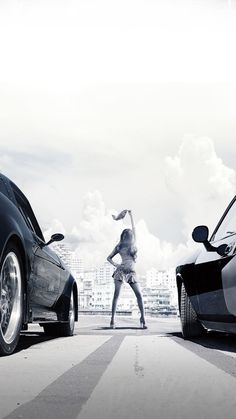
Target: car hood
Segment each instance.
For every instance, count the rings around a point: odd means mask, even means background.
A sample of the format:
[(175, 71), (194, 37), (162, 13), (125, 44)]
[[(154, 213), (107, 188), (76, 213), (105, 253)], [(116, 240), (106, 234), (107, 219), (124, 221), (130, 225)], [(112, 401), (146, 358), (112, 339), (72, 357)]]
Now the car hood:
[(201, 251), (200, 247), (199, 249), (191, 250), (188, 251), (185, 256), (180, 259), (178, 264), (177, 267), (179, 267), (187, 264), (191, 264), (195, 263), (196, 260), (198, 256)]

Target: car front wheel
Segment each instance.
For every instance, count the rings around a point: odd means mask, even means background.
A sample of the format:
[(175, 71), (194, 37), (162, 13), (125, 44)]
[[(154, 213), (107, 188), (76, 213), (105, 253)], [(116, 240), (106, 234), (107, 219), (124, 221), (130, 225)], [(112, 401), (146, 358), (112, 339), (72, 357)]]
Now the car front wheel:
[(6, 249), (3, 255), (0, 267), (0, 355), (10, 355), (15, 349), (19, 340), (23, 316), (23, 281), (22, 279), (23, 273), (21, 255), (17, 248), (14, 244), (9, 244)]
[(180, 312), (180, 316), (182, 328), (182, 333), (184, 338), (187, 338), (199, 336), (204, 332), (204, 329), (197, 317), (197, 315), (193, 307), (192, 306), (189, 296), (188, 296), (184, 285), (182, 282), (181, 287)]

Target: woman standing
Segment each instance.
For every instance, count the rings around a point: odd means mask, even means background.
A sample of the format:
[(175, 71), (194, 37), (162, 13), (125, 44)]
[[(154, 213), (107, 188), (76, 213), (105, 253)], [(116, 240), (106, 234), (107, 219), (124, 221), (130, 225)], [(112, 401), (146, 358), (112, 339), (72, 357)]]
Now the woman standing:
[[(114, 319), (116, 311), (117, 304), (120, 292), (121, 286), (124, 280), (130, 285), (136, 295), (137, 301), (141, 315), (140, 320), (140, 325), (142, 329), (147, 329), (145, 321), (144, 309), (143, 304), (142, 296), (138, 282), (136, 280), (135, 264), (137, 256), (136, 239), (136, 235), (134, 222), (131, 210), (124, 210), (116, 217), (112, 216), (116, 220), (123, 219), (127, 212), (129, 213), (131, 220), (132, 229), (124, 229), (120, 238), (120, 242), (116, 246), (112, 252), (107, 259), (116, 269), (113, 275), (114, 280), (115, 288), (112, 305), (112, 315), (110, 325), (113, 328), (115, 328), (115, 324)], [(118, 264), (113, 261), (113, 257), (117, 254), (120, 254), (121, 258), (121, 264)]]

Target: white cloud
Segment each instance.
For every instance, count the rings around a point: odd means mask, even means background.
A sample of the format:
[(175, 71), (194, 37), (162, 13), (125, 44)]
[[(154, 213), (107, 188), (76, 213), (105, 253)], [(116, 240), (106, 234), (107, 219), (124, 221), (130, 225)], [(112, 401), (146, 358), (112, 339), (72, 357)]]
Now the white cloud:
[[(216, 153), (214, 142), (208, 137), (185, 136), (176, 154), (165, 158), (165, 176), (168, 194), (168, 200), (162, 202), (163, 192), (156, 184), (156, 196), (149, 196), (152, 201), (150, 215), (154, 220), (152, 224), (156, 225), (156, 232), (162, 227), (161, 235), (150, 230), (150, 218), (142, 214), (150, 204), (148, 195), (142, 203), (144, 211), (140, 210), (140, 206), (146, 191), (142, 189), (144, 184), (136, 182), (139, 193), (135, 201), (133, 184), (127, 184), (128, 179), (121, 181), (122, 172), (119, 176), (119, 183), (109, 188), (109, 195), (104, 196), (99, 190), (86, 193), (81, 200), (82, 183), (77, 177), (72, 183), (69, 169), (71, 160), (63, 153), (38, 152), (37, 156), (29, 152), (9, 152), (5, 149), (0, 157), (0, 164), (5, 174), (12, 173), (14, 181), (21, 187), (32, 203), (37, 215), (46, 230), (47, 240), (53, 232), (62, 232), (79, 255), (84, 258), (87, 267), (103, 263), (119, 239), (120, 233), (127, 223), (113, 221), (111, 214), (122, 209), (126, 202), (125, 189), (132, 190), (128, 201), (136, 216), (137, 237), (139, 252), (137, 268), (141, 273), (151, 267), (163, 268), (175, 266), (188, 249), (193, 247), (191, 236), (192, 229), (199, 224), (207, 224), (212, 230), (229, 202), (236, 193), (236, 175), (234, 170), (226, 165)], [(106, 206), (108, 197), (110, 202), (114, 202), (111, 193), (118, 195), (120, 202), (115, 209)], [(51, 157), (55, 157), (61, 169), (57, 172), (57, 165), (53, 159), (48, 168), (48, 163)], [(152, 166), (155, 170), (155, 159), (157, 154), (153, 154)], [(172, 239), (177, 243), (176, 236), (181, 243), (177, 245), (172, 244)], [(40, 178), (43, 173), (45, 177), (44, 183)], [(157, 174), (163, 177), (163, 172), (159, 173), (160, 165)], [(95, 183), (93, 177), (90, 186)], [(159, 215), (155, 221), (155, 216), (158, 212)], [(102, 179), (99, 186), (106, 180)], [(95, 176), (100, 177), (98, 171)], [(169, 238), (165, 237), (165, 231)]]
[[(104, 263), (107, 257), (118, 242), (123, 229), (129, 226), (129, 218), (121, 221), (114, 221), (111, 215), (118, 211), (107, 209), (101, 194), (98, 190), (93, 192), (88, 192), (84, 197), (84, 205), (82, 219), (79, 224), (72, 229), (67, 235), (66, 240), (71, 243), (78, 257), (82, 258), (87, 268), (94, 267)], [(176, 249), (169, 243), (160, 241), (155, 235), (150, 232), (145, 221), (142, 219), (136, 222), (138, 255), (137, 269), (139, 273), (143, 273), (152, 266), (161, 269), (169, 266), (175, 266), (179, 258), (186, 249), (184, 245), (179, 245)], [(65, 233), (65, 228), (58, 220), (54, 220), (50, 229), (45, 233), (47, 240), (54, 231)], [(118, 255), (116, 260), (119, 261)]]
[(166, 157), (166, 179), (167, 185), (173, 194), (174, 200), (174, 204), (180, 208), (182, 214), (184, 234), (186, 239), (196, 224), (206, 224), (212, 229), (229, 202), (236, 193), (236, 174), (234, 170), (226, 166), (221, 159), (217, 156), (213, 141), (207, 137), (202, 137), (198, 138), (191, 136), (186, 136), (181, 145), (177, 154), (173, 157)]
[[(173, 217), (173, 226), (167, 226), (174, 230), (183, 229), (183, 242), (176, 246), (169, 242), (161, 240), (155, 235), (151, 233), (144, 218), (136, 220), (138, 254), (137, 269), (141, 274), (151, 267), (162, 269), (176, 266), (180, 258), (195, 246), (191, 238), (191, 232), (195, 225), (205, 223), (212, 229), (228, 203), (235, 194), (236, 186), (236, 175), (234, 170), (226, 166), (216, 154), (213, 141), (206, 137), (196, 138), (189, 136), (184, 138), (178, 152), (175, 156), (166, 158), (166, 181), (172, 196), (172, 205), (177, 207), (182, 217), (182, 225), (177, 225)], [(83, 200), (83, 210), (81, 220), (67, 235), (67, 239), (73, 246), (77, 254), (84, 259), (85, 266), (90, 267), (104, 263), (108, 255), (119, 240), (122, 230), (129, 225), (129, 218), (117, 222), (112, 219), (111, 214), (119, 211), (124, 208), (117, 208), (117, 211), (107, 208), (100, 191), (86, 193)], [(50, 233), (55, 229), (64, 232), (64, 227), (56, 219)]]
[(64, 226), (62, 222), (60, 220), (56, 219), (55, 218), (52, 222), (50, 227), (45, 231), (44, 230), (44, 235), (45, 241), (49, 241), (50, 237), (51, 239), (52, 234), (57, 233), (61, 233), (65, 235), (66, 235), (66, 231)]

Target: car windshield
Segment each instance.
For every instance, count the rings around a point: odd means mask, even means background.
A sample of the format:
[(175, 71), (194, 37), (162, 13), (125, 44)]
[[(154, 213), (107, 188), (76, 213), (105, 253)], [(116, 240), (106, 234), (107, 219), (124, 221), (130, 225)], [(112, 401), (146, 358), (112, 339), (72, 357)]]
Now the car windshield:
[(218, 228), (214, 234), (213, 234), (211, 242), (212, 241), (218, 241), (223, 239), (229, 236), (236, 234), (236, 201), (234, 201), (232, 205), (229, 209)]

